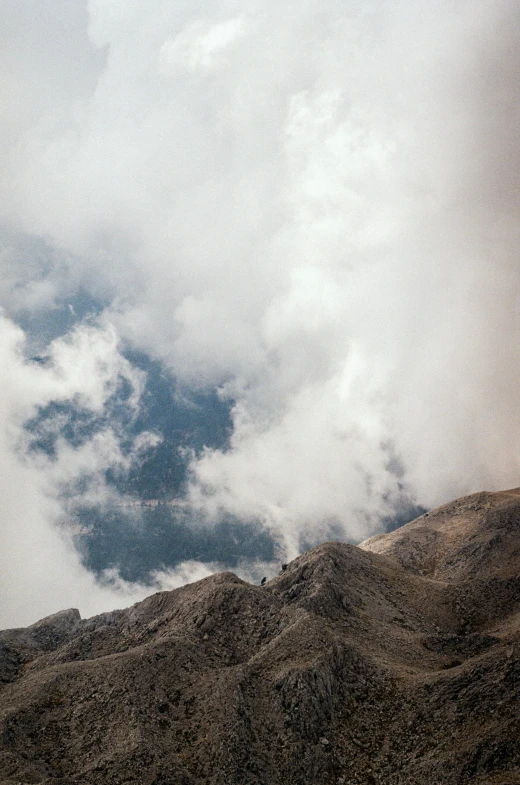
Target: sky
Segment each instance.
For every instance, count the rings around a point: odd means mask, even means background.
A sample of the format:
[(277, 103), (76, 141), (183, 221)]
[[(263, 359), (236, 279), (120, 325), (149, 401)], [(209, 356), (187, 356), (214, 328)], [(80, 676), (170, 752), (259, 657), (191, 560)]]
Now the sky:
[[(132, 603), (154, 590), (171, 588), (227, 567), (254, 581), (311, 545), (332, 537), (356, 543), (416, 510), (429, 509), (461, 495), (519, 485), (519, 220), (520, 20), (515, 0), (341, 0), (236, 3), (232, 0), (0, 0), (0, 267), (0, 478), (0, 555), (1, 627), (22, 625), (71, 605), (88, 615)], [(156, 498), (170, 502), (159, 510), (134, 504)]]

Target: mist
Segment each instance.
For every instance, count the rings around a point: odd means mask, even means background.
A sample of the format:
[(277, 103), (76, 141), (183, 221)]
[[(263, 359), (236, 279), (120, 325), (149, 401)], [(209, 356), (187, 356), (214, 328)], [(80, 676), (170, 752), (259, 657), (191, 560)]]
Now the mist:
[[(102, 411), (123, 371), (136, 389), (131, 405), (139, 407), (139, 373), (123, 361), (119, 346), (130, 346), (159, 361), (188, 388), (215, 391), (231, 408), (232, 432), (227, 445), (192, 452), (185, 498), (197, 516), (218, 520), (225, 514), (258, 522), (271, 534), (285, 558), (334, 532), (356, 542), (380, 529), (382, 520), (409, 503), (431, 508), (462, 494), (518, 486), (518, 283), (520, 31), (516, 2), (509, 0), (466, 2), (288, 2), (282, 9), (270, 2), (177, 4), (158, 0), (25, 3), (4, 0), (2, 81), (9, 96), (1, 109), (0, 220), (4, 228), (1, 297), (6, 316), (1, 328), (8, 337), (25, 313), (48, 313), (80, 286), (104, 302), (94, 324), (74, 328), (90, 336), (88, 373), (77, 374), (76, 354), (62, 350), (63, 391), (50, 388), (46, 368), (21, 377), (16, 390), (32, 389), (28, 408), (65, 396)], [(19, 521), (22, 489), (52, 498), (51, 508), (25, 529), (27, 542), (40, 530), (49, 539), (46, 574), (55, 574), (54, 560), (69, 565), (59, 602), (76, 580), (95, 583), (73, 552), (57, 544), (56, 522), (63, 513), (54, 463), (44, 463), (10, 479), (12, 502), (1, 510), (0, 519)], [(115, 430), (105, 451), (93, 442), (68, 451), (68, 483), (98, 476), (117, 457), (122, 435)], [(6, 423), (15, 416), (18, 453), (4, 452), (5, 478), (25, 467), (22, 436), (29, 411), (18, 413), (18, 391), (5, 400)], [(13, 610), (28, 567), (10, 555)], [(111, 334), (110, 362), (94, 337)], [(14, 523), (2, 523), (3, 539), (12, 544)], [(20, 360), (4, 366), (6, 380), (21, 367)]]

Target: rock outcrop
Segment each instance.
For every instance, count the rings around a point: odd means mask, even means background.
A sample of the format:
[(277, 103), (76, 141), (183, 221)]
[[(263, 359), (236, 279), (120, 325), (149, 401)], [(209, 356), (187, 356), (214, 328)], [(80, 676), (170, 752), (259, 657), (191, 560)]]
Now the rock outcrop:
[(328, 542), (299, 557), (265, 587), (251, 586), (230, 573), (221, 573), (174, 591), (156, 594), (129, 609), (82, 620), (76, 610), (63, 611), (28, 628), (0, 632), (0, 783), (72, 785), (139, 783), (146, 785), (455, 785), (519, 785), (520, 776), (520, 495), (518, 491), (470, 496), (432, 512), (390, 534), (377, 536), (359, 546)]

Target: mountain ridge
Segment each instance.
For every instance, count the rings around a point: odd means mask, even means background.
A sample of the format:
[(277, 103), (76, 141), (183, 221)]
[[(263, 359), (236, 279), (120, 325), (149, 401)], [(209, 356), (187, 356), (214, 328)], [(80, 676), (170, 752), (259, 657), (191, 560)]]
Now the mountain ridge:
[(377, 535), (358, 546), (326, 542), (301, 555), (264, 587), (253, 586), (226, 571), (173, 591), (156, 593), (130, 608), (82, 620), (75, 609), (65, 610), (27, 628), (0, 632), (0, 784), (41, 783), (60, 785), (135, 783), (146, 785), (286, 785), (442, 784), (511, 785), (520, 781), (519, 723), (520, 671), (520, 489), (507, 492), (477, 494), (449, 503), (388, 534)]

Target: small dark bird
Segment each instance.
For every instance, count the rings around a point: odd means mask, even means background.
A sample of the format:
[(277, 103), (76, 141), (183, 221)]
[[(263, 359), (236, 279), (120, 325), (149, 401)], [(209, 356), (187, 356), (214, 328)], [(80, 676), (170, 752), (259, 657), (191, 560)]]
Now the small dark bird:
[(267, 578), (265, 577), (263, 577), (260, 584), (262, 586), (264, 586), (267, 580)]
[(287, 563), (283, 563), (281, 566), (281, 568), (282, 572), (286, 570), (288, 566), (288, 564)]

